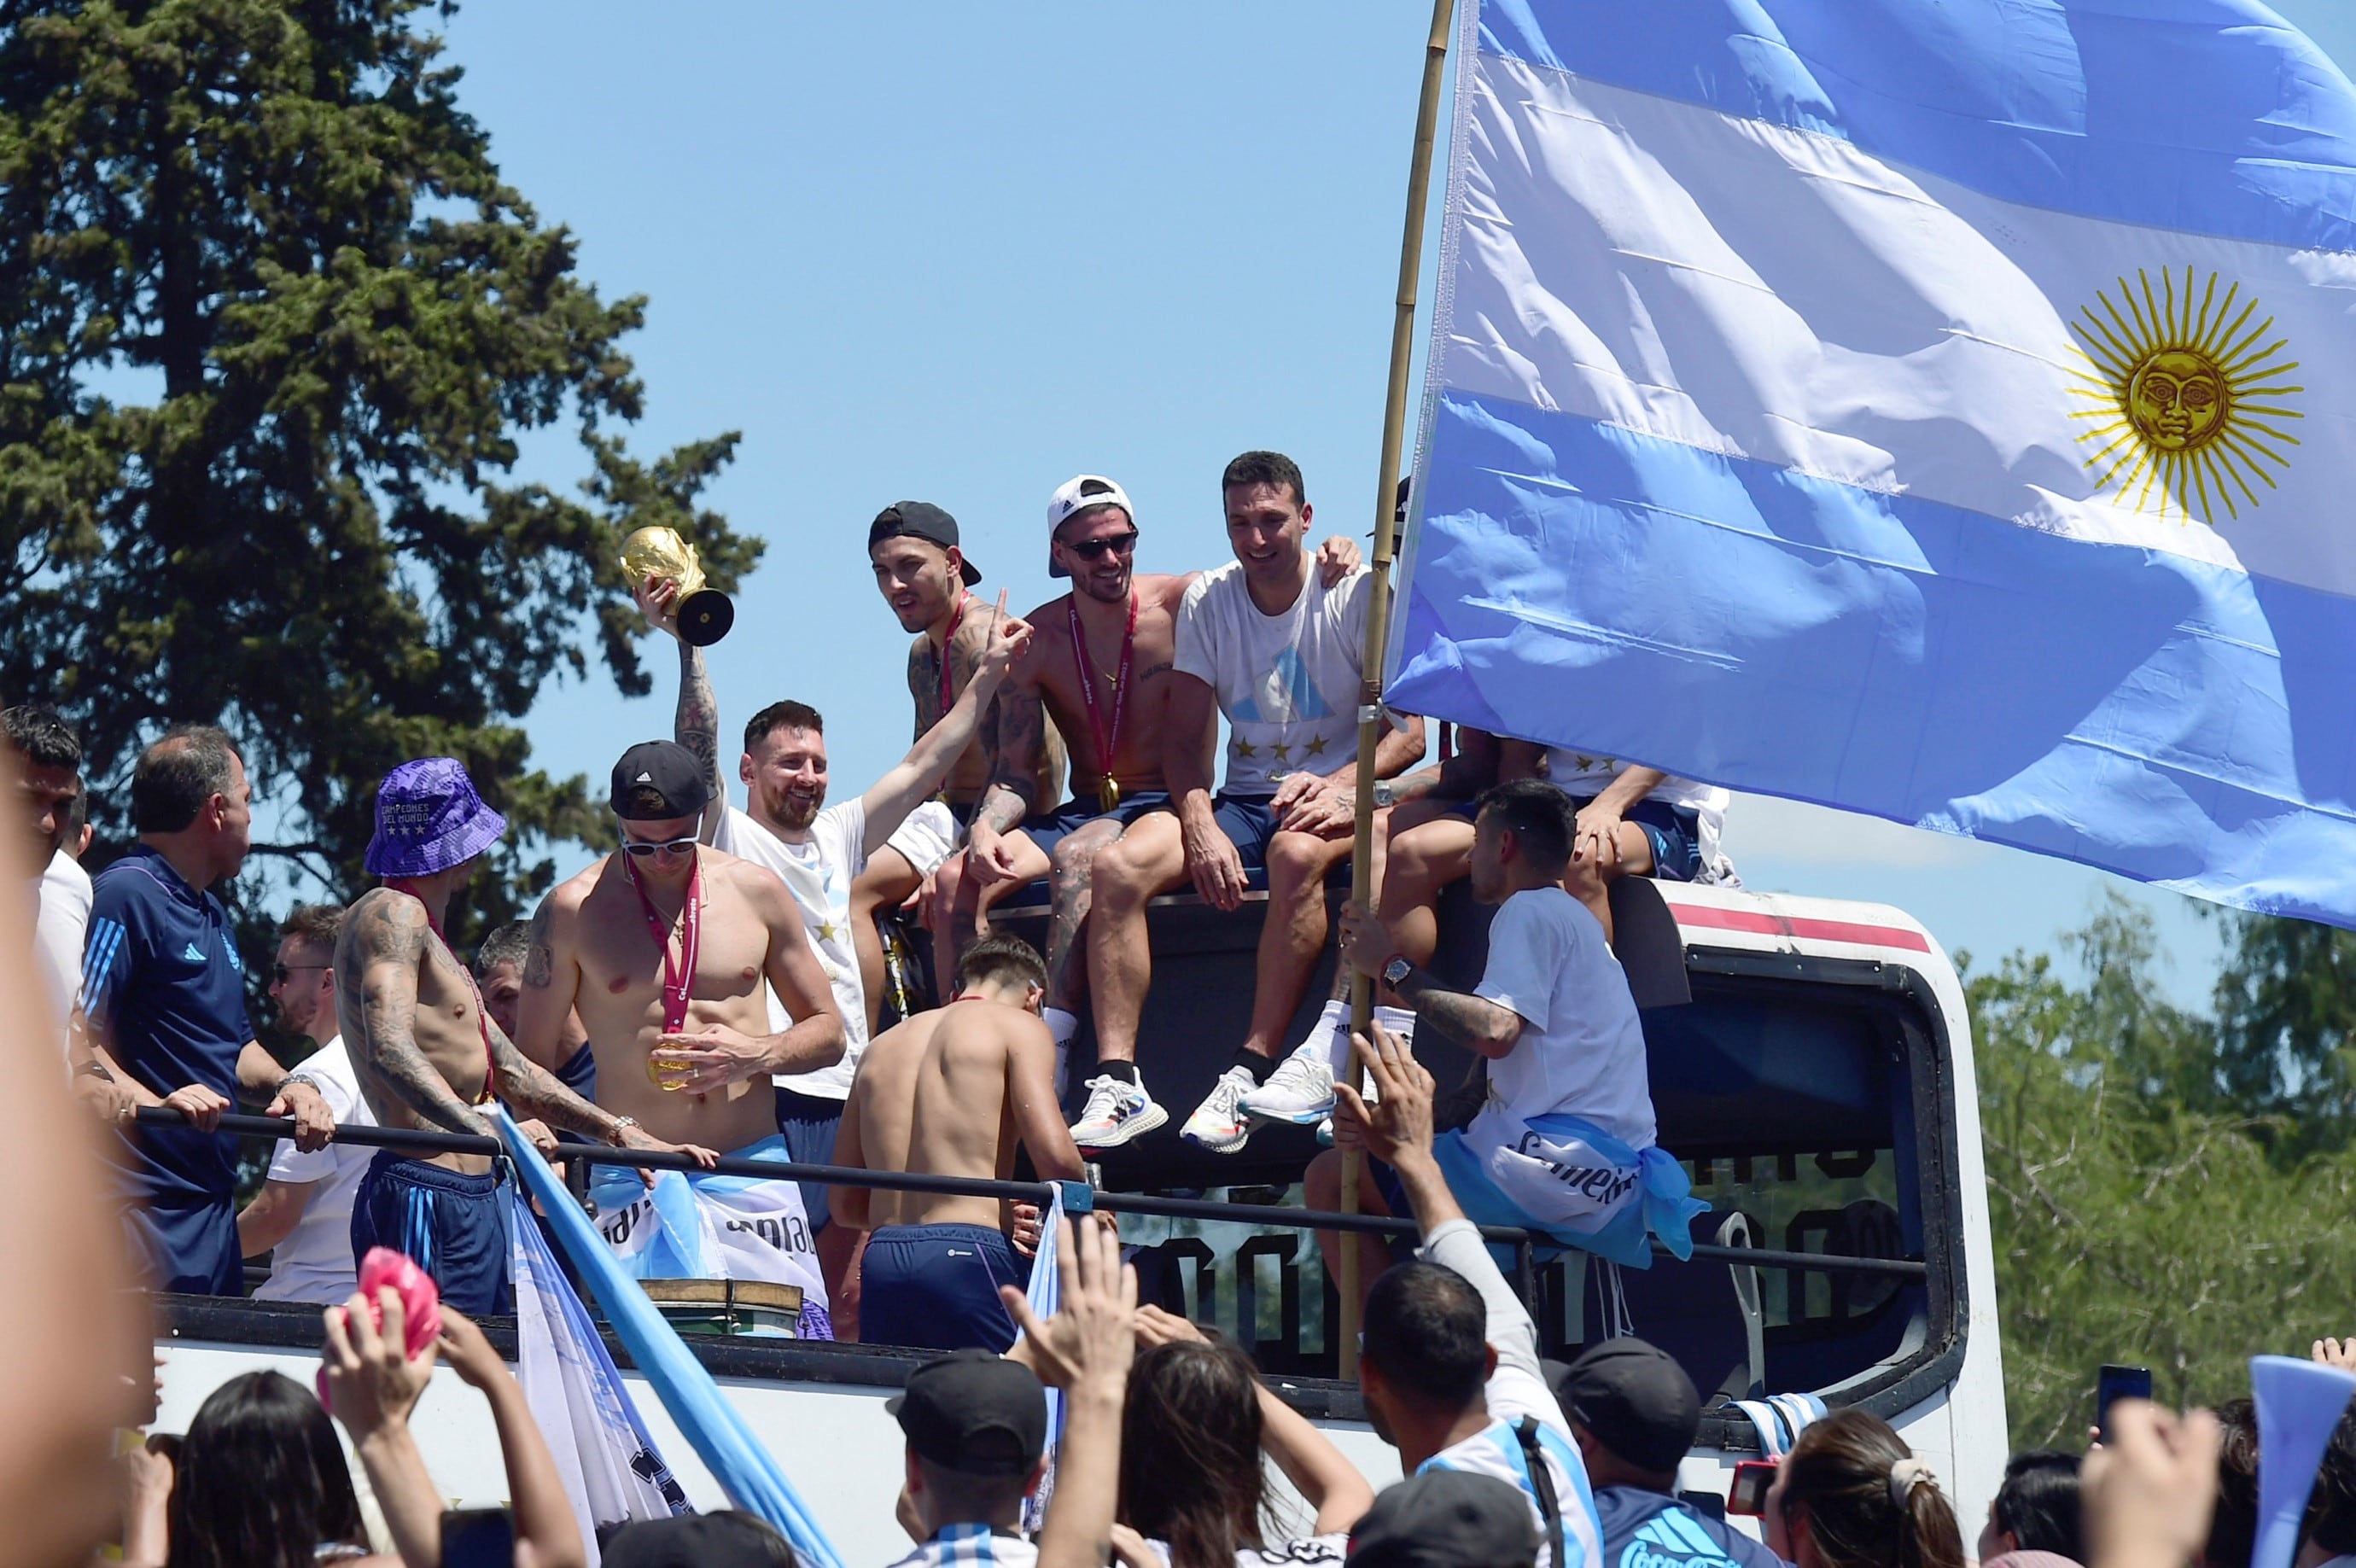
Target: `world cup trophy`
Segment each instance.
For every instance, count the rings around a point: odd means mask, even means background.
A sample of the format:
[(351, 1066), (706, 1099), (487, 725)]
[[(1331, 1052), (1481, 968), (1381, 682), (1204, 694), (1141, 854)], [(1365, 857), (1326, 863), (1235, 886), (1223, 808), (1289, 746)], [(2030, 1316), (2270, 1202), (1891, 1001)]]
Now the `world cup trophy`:
[(735, 618), (733, 603), (725, 594), (707, 587), (696, 549), (669, 527), (651, 526), (637, 530), (624, 541), (617, 562), (634, 588), (659, 578), (676, 581), (680, 590), (672, 607), (681, 639), (691, 645), (701, 647), (715, 644), (728, 634)]

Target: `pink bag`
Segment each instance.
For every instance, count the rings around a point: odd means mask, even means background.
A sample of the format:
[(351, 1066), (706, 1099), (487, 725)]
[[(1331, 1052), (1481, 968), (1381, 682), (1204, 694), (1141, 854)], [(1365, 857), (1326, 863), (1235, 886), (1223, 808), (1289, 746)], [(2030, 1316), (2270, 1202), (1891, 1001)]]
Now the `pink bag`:
[[(373, 1327), (381, 1332), (384, 1313), (377, 1294), (383, 1286), (391, 1285), (402, 1303), (404, 1314), (406, 1356), (413, 1361), (439, 1337), (441, 1324), (436, 1281), (410, 1258), (387, 1247), (371, 1247), (358, 1270), (358, 1287), (365, 1301)], [(332, 1409), (324, 1365), (316, 1377), (316, 1392), (323, 1408)]]

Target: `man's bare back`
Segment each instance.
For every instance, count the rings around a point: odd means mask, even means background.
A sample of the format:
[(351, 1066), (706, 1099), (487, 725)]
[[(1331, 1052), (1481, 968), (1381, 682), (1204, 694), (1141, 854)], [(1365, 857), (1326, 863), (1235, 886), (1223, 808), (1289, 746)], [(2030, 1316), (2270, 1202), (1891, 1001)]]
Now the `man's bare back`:
[[(1069, 744), (1072, 796), (1088, 800), (1107, 770), (1091, 727), (1081, 671), (1084, 665), (1093, 672), (1098, 720), (1109, 727), (1126, 619), (1126, 607), (1098, 605), (1120, 612), (1108, 631), (1087, 632), (1086, 659), (1075, 658), (1068, 594), (1041, 606), (1027, 617), (1034, 634), (1032, 646), (1016, 665), (1000, 701), (999, 748), (1008, 759), (1030, 755), (1037, 734), (1060, 731)], [(1138, 624), (1130, 654), (1130, 674), (1109, 769), (1124, 795), (1162, 790), (1162, 738), (1174, 652), (1175, 614), (1194, 575), (1141, 574), (1133, 579)], [(1057, 803), (1043, 796), (1033, 801), (1033, 812), (1049, 811)]]
[[(921, 1014), (872, 1041), (855, 1080), (838, 1145), (837, 1162), (884, 1169), (990, 1179), (1012, 1179), (1018, 1142), (1027, 1151), (1041, 1179), (1079, 1179), (1085, 1172), (1054, 1093), (1054, 1045), (1048, 1031), (1033, 1011), (990, 997), (969, 994), (947, 1007)], [(965, 1222), (1012, 1232), (1005, 1205), (993, 1199), (965, 1196), (836, 1190), (837, 1212), (856, 1228)]]
[[(633, 1117), (658, 1137), (732, 1152), (776, 1134), (773, 1072), (810, 1071), (839, 1059), (842, 1040), (840, 1018), (791, 895), (776, 874), (709, 847), (700, 847), (699, 945), (683, 1027), (676, 1036), (665, 1035), (665, 957), (619, 851), (552, 891), (535, 916), (519, 1016), (524, 1040), (552, 1047), (569, 1013), (576, 1011), (596, 1056), (598, 1104), (616, 1115)], [(687, 876), (669, 887), (646, 875), (647, 893), (667, 933), (671, 964), (680, 961)], [(770, 1037), (764, 978), (798, 1022), (782, 1036)], [(659, 1049), (666, 1078), (687, 1086), (666, 1092), (650, 1076), (649, 1061)]]

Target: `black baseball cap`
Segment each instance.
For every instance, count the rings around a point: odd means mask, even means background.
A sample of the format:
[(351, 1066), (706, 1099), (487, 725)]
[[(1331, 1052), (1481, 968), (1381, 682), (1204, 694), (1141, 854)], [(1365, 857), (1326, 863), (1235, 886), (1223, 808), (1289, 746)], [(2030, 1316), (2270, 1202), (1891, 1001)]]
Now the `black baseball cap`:
[(1439, 1469), (1427, 1471), (1384, 1490), (1351, 1533), (1346, 1561), (1351, 1568), (1532, 1568), (1540, 1544), (1530, 1502), (1520, 1489), (1496, 1477), (1471, 1472)]
[(772, 1527), (754, 1515), (734, 1510), (632, 1522), (618, 1529), (600, 1550), (606, 1568), (790, 1568), (798, 1561), (790, 1543)]
[[(958, 523), (948, 512), (936, 506), (919, 501), (900, 501), (880, 512), (871, 525), (868, 539), (869, 549), (884, 539), (902, 536), (920, 538), (946, 548), (961, 548)], [(961, 555), (961, 579), (968, 587), (980, 581), (982, 574), (975, 564)]]
[(1044, 1388), (1031, 1370), (980, 1349), (965, 1349), (924, 1364), (909, 1375), (902, 1394), (886, 1403), (919, 1457), (961, 1475), (1026, 1476), (1041, 1458), (1046, 1440), (1046, 1403)]
[(1565, 1413), (1621, 1459), (1646, 1472), (1674, 1473), (1696, 1440), (1700, 1420), (1700, 1401), (1691, 1379), (1668, 1353), (1635, 1337), (1624, 1337), (1598, 1343), (1577, 1359), (1555, 1384)]
[[(626, 820), (658, 820), (701, 816), (712, 798), (705, 771), (691, 752), (673, 741), (648, 741), (630, 747), (614, 767), (611, 784), (611, 804), (617, 816)], [(637, 802), (649, 789), (660, 799), (660, 808), (639, 805)]]

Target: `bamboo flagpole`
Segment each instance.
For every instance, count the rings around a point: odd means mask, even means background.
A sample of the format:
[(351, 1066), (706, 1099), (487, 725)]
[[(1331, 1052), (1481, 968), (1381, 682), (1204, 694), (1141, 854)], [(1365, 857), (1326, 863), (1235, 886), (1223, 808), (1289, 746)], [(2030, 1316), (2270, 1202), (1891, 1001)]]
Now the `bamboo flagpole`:
[[(1409, 175), (1394, 321), (1379, 471), (1359, 721), (1351, 897), (1355, 903), (1370, 908), (1375, 903), (1373, 825), (1377, 747), (1384, 730), (1381, 701), (1396, 534), (1397, 494), (1402, 457), (1425, 214), (1454, 0), (1434, 0)], [(1338, 1267), (1340, 1307), (1337, 1369), (1344, 1379), (1356, 1376), (1359, 1317), (1358, 1241), (1351, 1235), (1342, 1241)], [(1375, 982), (1360, 974), (1352, 977), (1352, 1030), (1365, 1034), (1371, 1026)], [(1341, 1208), (1345, 1214), (1358, 1211), (1362, 1156), (1351, 1148), (1343, 1155)]]

